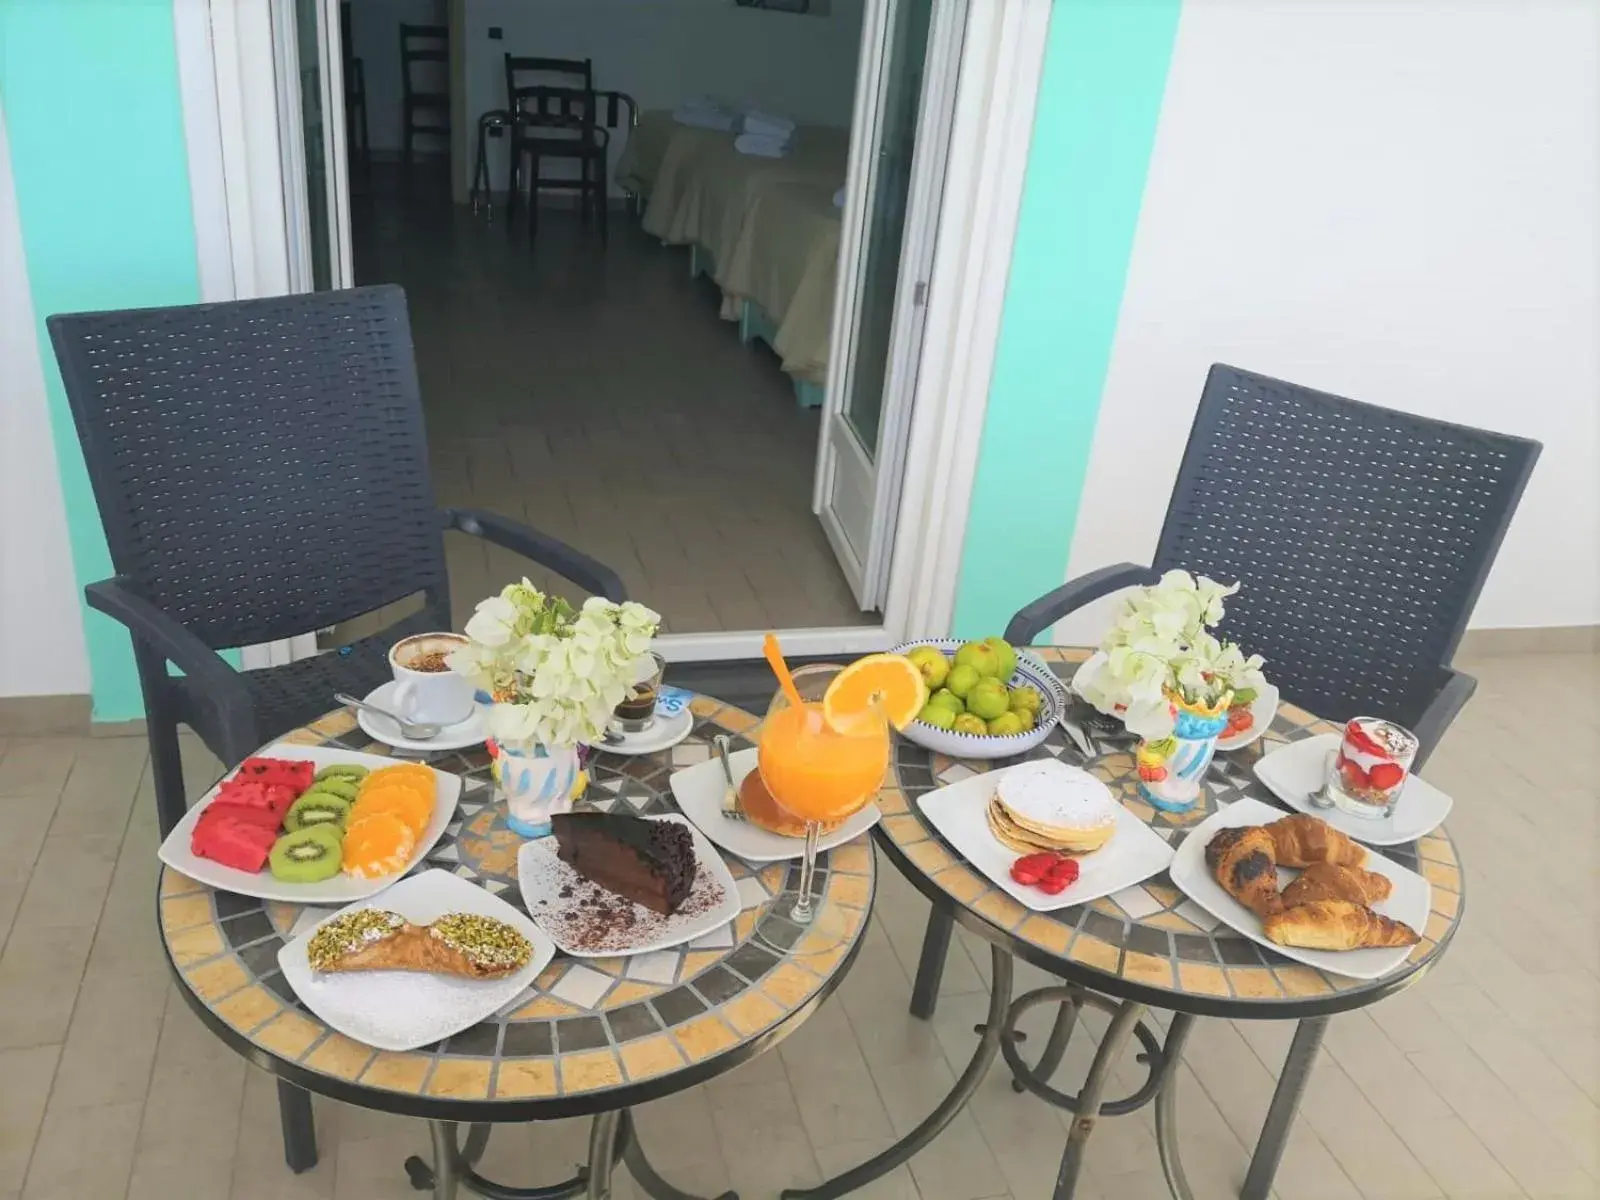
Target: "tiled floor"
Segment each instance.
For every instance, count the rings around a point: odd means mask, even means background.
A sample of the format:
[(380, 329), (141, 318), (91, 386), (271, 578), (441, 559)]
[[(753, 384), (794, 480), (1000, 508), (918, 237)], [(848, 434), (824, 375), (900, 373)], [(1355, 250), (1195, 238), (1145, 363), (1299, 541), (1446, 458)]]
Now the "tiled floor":
[[(485, 507), (526, 521), (582, 548), (617, 569), (634, 596), (665, 614), (669, 633), (848, 625), (878, 620), (860, 612), (810, 505), (819, 413), (798, 408), (789, 382), (766, 347), (740, 344), (735, 326), (718, 318), (718, 292), (708, 281), (689, 279), (687, 250), (663, 248), (618, 212), (608, 248), (569, 211), (544, 211), (536, 247), (531, 252), (521, 226), (509, 237), (499, 213), (491, 225), (450, 204), (437, 183), (420, 175), (408, 192), (382, 166), (352, 217), (360, 282), (399, 282), (407, 289), (427, 416), (435, 485), (441, 503)], [(446, 541), (458, 624), (477, 600), (530, 570), (526, 561), (461, 535)]]
[[(1596, 794), (1581, 770), (1583, 747), (1600, 734), (1600, 658), (1527, 655), (1465, 663), (1484, 683), (1428, 770), (1458, 801), (1451, 824), (1468, 872), (1466, 918), (1454, 945), (1432, 977), (1374, 1008), (1336, 1018), (1277, 1182), (1281, 1198), (1596, 1197), (1600, 1192), (1600, 956)], [(0, 816), (9, 835), (0, 893), (0, 1200), (194, 1198), (364, 1200), (413, 1197), (399, 1163), (428, 1142), (421, 1124), (317, 1100), (322, 1161), (314, 1172), (293, 1178), (282, 1165), (272, 1081), (233, 1055), (196, 1022), (169, 983), (153, 920), (155, 828), (142, 742), (131, 739), (0, 740)], [(887, 866), (868, 944), (839, 992), (789, 1042), (728, 1076), (641, 1110), (643, 1137), (658, 1165), (681, 1186), (707, 1194), (731, 1185), (753, 1200), (851, 1165), (912, 1126), (944, 1093), (969, 1056), (983, 1004), (984, 946), (967, 936), (952, 959), (938, 1018), (924, 1025), (905, 1013), (926, 904)], [(1044, 1200), (1067, 1125), (1040, 1101), (1014, 1095), (998, 1066), (967, 1113), (908, 1167), (857, 1195), (898, 1200)], [(1182, 1146), (1198, 1196), (1235, 1196), (1291, 1031), (1285, 1024), (1205, 1021), (1196, 1028), (1180, 1077)], [(1105, 1200), (1164, 1197), (1149, 1111), (1100, 1123), (1081, 1194)], [(489, 1174), (524, 1183), (557, 1179), (582, 1154), (582, 1124), (500, 1130), (487, 1156)], [(1075, 1089), (1091, 1048), (1080, 1038), (1056, 1083)], [(198, 788), (212, 767), (197, 753), (186, 763)], [(1019, 989), (1041, 982), (1040, 972), (1020, 967)]]

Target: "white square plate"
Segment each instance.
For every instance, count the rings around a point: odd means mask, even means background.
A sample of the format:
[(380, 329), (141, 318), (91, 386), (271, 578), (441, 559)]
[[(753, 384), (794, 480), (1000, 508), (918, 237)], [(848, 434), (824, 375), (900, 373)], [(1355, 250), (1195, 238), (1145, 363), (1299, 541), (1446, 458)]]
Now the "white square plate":
[(333, 916), (369, 906), (397, 912), (414, 924), (427, 924), (450, 912), (466, 912), (497, 918), (516, 928), (534, 945), (528, 965), (502, 979), (478, 980), (408, 971), (313, 972), (307, 957), (307, 945), (320, 922), (280, 948), (278, 960), (285, 977), (297, 996), (329, 1026), (355, 1040), (382, 1050), (407, 1051), (439, 1041), (488, 1018), (529, 986), (555, 955), (555, 943), (522, 913), (484, 889), (444, 870), (433, 869), (395, 883), (376, 904), (359, 903), (346, 906)]
[[(1172, 881), (1201, 906), (1250, 939), (1296, 961), (1337, 974), (1363, 979), (1376, 979), (1402, 965), (1412, 950), (1410, 946), (1334, 951), (1322, 951), (1277, 945), (1265, 937), (1260, 918), (1228, 894), (1216, 880), (1204, 860), (1204, 848), (1212, 836), (1222, 828), (1266, 824), (1286, 816), (1282, 811), (1260, 801), (1245, 797), (1218, 811), (1190, 831), (1173, 858), (1170, 869)], [(1405, 923), (1421, 934), (1425, 927), (1431, 905), (1431, 887), (1425, 878), (1370, 850), (1363, 868), (1387, 876), (1394, 886), (1388, 899), (1372, 906), (1374, 911)], [(1280, 885), (1287, 886), (1300, 872), (1279, 866)]]
[(519, 889), (529, 913), (561, 950), (575, 957), (604, 957), (642, 953), (669, 948), (716, 930), (734, 920), (743, 908), (737, 885), (717, 849), (692, 823), (678, 814), (643, 818), (683, 823), (690, 831), (699, 871), (689, 897), (678, 913), (666, 917), (639, 904), (617, 899), (632, 909), (633, 924), (615, 929), (601, 943), (579, 938), (574, 923), (582, 914), (580, 903), (585, 892), (600, 885), (590, 883), (559, 857), (555, 836), (527, 841), (518, 854)]
[[(433, 815), (404, 868), (393, 875), (375, 879), (359, 879), (341, 874), (315, 884), (288, 883), (275, 879), (266, 868), (254, 875), (195, 855), (190, 848), (191, 836), (204, 808), (215, 799), (221, 782), (191, 807), (163, 843), (158, 852), (161, 862), (206, 885), (242, 895), (299, 904), (340, 905), (374, 896), (417, 866), (437, 843), (455, 813), (462, 786), (460, 777), (434, 770), (435, 802)], [(327, 747), (312, 747), (278, 742), (253, 756), (312, 761), (318, 769), (338, 763), (357, 764), (372, 770), (397, 765), (396, 759)]]
[(1116, 833), (1101, 850), (1077, 858), (1081, 870), (1078, 880), (1056, 896), (1015, 882), (1008, 872), (1019, 855), (998, 841), (989, 828), (985, 813), (999, 778), (1014, 767), (969, 777), (922, 796), (917, 803), (930, 822), (967, 861), (1023, 905), (1035, 911), (1049, 911), (1085, 903), (1138, 883), (1162, 871), (1173, 858), (1172, 848), (1133, 813), (1118, 804)]
[(1263, 756), (1254, 766), (1254, 773), (1266, 787), (1295, 810), (1319, 817), (1354, 839), (1370, 845), (1386, 846), (1410, 843), (1434, 830), (1447, 818), (1454, 800), (1418, 775), (1409, 775), (1391, 815), (1380, 819), (1357, 817), (1336, 808), (1323, 809), (1312, 805), (1308, 797), (1324, 787), (1327, 758), (1339, 748), (1340, 734), (1324, 734), (1288, 743)]
[[(682, 811), (705, 836), (722, 848), (748, 862), (767, 862), (802, 858), (805, 839), (780, 836), (745, 821), (729, 820), (720, 814), (725, 782), (720, 762), (714, 754), (711, 759), (673, 773), (670, 778), (671, 789)], [(882, 816), (876, 805), (868, 805), (833, 832), (819, 838), (819, 850), (827, 850), (851, 841), (876, 825)], [(729, 761), (736, 786), (757, 766), (758, 750), (751, 748), (730, 754)]]

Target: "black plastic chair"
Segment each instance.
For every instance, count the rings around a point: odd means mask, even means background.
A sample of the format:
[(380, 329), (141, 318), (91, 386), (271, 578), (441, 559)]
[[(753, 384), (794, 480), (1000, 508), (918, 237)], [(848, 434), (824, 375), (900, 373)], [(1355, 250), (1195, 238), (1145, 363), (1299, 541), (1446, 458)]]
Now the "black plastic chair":
[[(1219, 364), (1209, 372), (1151, 567), (1123, 563), (1089, 572), (1019, 610), (1006, 628), (1007, 641), (1025, 646), (1060, 619), (1103, 595), (1153, 581), (1173, 567), (1244, 586), (1227, 603), (1221, 633), (1248, 652), (1265, 655), (1267, 673), (1285, 700), (1335, 722), (1359, 715), (1387, 717), (1415, 731), (1421, 743), (1416, 765), (1424, 763), (1477, 686), (1475, 680), (1449, 666), (1541, 448), (1540, 443), (1380, 408)], [(937, 907), (929, 917), (912, 1002), (914, 1016), (933, 1014), (951, 930), (951, 917)]]
[[(617, 573), (564, 543), (490, 512), (434, 507), (419, 389), (403, 290), (391, 285), (220, 304), (51, 316), (47, 321), (116, 574), (84, 589), (90, 605), (129, 627), (143, 693), (161, 833), (164, 837), (187, 811), (176, 727), (187, 723), (226, 765), (334, 707), (335, 690), (363, 695), (390, 677), (386, 650), (401, 636), (451, 627), (443, 535), (447, 528), (473, 534), (533, 560), (596, 595), (625, 599)], [(422, 610), (347, 647), (279, 667), (238, 672), (217, 652), (326, 628), (421, 592)], [(308, 1097), (280, 1081), (286, 1159), (297, 1172), (317, 1161)]]

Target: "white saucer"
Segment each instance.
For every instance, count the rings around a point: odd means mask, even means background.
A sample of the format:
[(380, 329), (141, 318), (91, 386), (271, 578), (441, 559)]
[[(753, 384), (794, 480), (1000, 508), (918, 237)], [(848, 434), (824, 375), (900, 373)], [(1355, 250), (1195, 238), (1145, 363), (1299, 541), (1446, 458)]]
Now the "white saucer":
[(1310, 803), (1309, 795), (1321, 791), (1325, 782), (1328, 757), (1338, 749), (1342, 735), (1324, 734), (1288, 743), (1263, 756), (1253, 767), (1257, 778), (1285, 803), (1300, 812), (1316, 816), (1356, 840), (1372, 846), (1402, 845), (1423, 837), (1443, 823), (1453, 806), (1453, 798), (1417, 775), (1411, 774), (1404, 784), (1391, 815), (1381, 818), (1367, 818), (1349, 814), (1337, 808), (1321, 808)]
[(660, 752), (678, 744), (688, 737), (693, 728), (694, 715), (685, 707), (673, 716), (656, 715), (650, 729), (637, 733), (620, 733), (621, 742), (602, 741), (592, 744), (592, 749), (602, 753), (627, 756), (643, 755)]
[[(804, 837), (783, 837), (746, 821), (729, 820), (720, 814), (725, 782), (720, 763), (716, 756), (670, 775), (670, 788), (684, 814), (713, 843), (748, 862), (768, 862), (801, 858), (804, 852)], [(875, 804), (869, 804), (833, 832), (821, 835), (818, 849), (825, 851), (848, 842), (871, 829), (880, 820), (880, 811)], [(731, 753), (728, 760), (736, 784), (757, 767), (758, 749), (752, 748)]]
[[(445, 727), (431, 739), (421, 740), (403, 737), (394, 723), (363, 710), (357, 710), (357, 721), (367, 736), (397, 749), (426, 752), (439, 752), (468, 748), (482, 743), (488, 735), (487, 708), (475, 702), (472, 715), (460, 722)], [(393, 710), (399, 708), (393, 701), (393, 693), (397, 685), (393, 680), (379, 686), (365, 698), (366, 703)]]

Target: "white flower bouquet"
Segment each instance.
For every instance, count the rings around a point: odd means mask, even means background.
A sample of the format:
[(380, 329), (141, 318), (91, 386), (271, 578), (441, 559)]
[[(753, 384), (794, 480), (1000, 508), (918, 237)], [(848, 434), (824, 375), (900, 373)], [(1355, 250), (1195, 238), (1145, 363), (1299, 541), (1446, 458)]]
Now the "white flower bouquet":
[(1104, 658), (1078, 682), (1086, 699), (1104, 711), (1121, 711), (1127, 729), (1151, 741), (1170, 736), (1175, 724), (1174, 701), (1207, 712), (1222, 711), (1235, 699), (1264, 686), (1261, 655), (1245, 656), (1236, 645), (1222, 642), (1207, 631), (1224, 617), (1224, 598), (1237, 592), (1239, 584), (1226, 585), (1179, 570), (1167, 571), (1157, 583), (1124, 597), (1113, 624), (1100, 646)]
[(501, 742), (563, 748), (600, 740), (617, 704), (626, 697), (660, 624), (659, 614), (637, 603), (616, 604), (602, 598), (591, 598), (577, 611), (560, 598), (550, 598), (525, 579), (480, 602), (464, 628), (468, 643), (450, 656), (450, 666), (494, 699), (488, 719), (491, 735)]

